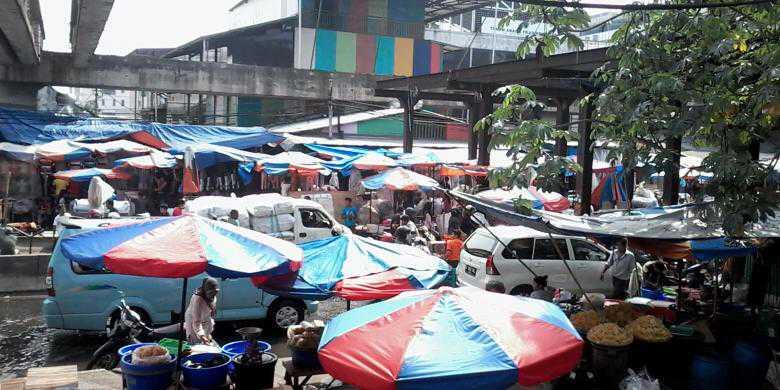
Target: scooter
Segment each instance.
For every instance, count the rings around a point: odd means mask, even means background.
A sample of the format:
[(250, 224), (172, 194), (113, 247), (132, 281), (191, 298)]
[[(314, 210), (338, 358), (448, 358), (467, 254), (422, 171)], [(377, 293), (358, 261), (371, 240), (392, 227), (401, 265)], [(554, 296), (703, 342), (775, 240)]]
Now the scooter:
[(142, 339), (160, 339), (161, 337), (155, 331), (144, 323), (140, 315), (131, 308), (122, 298), (117, 305), (120, 314), (117, 320), (108, 319), (107, 324), (107, 330), (108, 340), (94, 352), (92, 357), (85, 369), (101, 368), (109, 370), (116, 368), (119, 364), (121, 357), (118, 352), (119, 348), (131, 344), (139, 343), (139, 337)]

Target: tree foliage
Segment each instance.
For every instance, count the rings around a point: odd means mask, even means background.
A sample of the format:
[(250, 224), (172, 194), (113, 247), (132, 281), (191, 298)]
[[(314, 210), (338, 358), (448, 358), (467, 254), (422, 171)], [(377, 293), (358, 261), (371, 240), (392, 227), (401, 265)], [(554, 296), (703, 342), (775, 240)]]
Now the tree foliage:
[[(713, 150), (704, 160), (701, 169), (713, 173), (714, 177), (705, 187), (706, 194), (712, 196), (723, 218), (725, 231), (740, 236), (744, 224), (774, 216), (773, 210), (778, 204), (776, 193), (767, 186), (767, 178), (777, 161), (778, 153), (771, 163), (762, 163), (751, 158), (750, 147), (756, 143), (771, 144), (780, 132), (780, 21), (780, 7), (770, 4), (704, 9), (640, 11), (628, 12), (620, 16), (626, 22), (614, 33), (608, 55), (610, 61), (590, 75), (594, 92), (585, 98), (594, 104), (593, 137), (614, 142), (625, 166), (630, 169), (638, 162), (668, 170), (675, 153), (664, 146), (669, 137), (678, 137)], [(526, 152), (527, 156), (509, 168), (497, 173), (495, 179), (501, 184), (527, 184), (526, 167), (542, 156), (547, 159), (538, 170), (547, 174), (544, 186), (554, 190), (555, 174), (566, 164), (542, 149), (542, 142), (562, 135), (571, 139), (573, 135), (548, 123), (532, 117), (532, 108), (540, 104), (526, 87), (515, 85), (504, 89), (504, 104), (480, 123), (478, 129), (489, 129), (497, 135), (494, 144), (502, 143), (509, 146), (512, 153)], [(524, 19), (520, 29), (542, 22), (549, 26), (543, 31), (529, 31), (518, 49), (518, 55), (524, 56), (535, 49), (538, 54), (549, 55), (566, 46), (572, 49), (582, 48), (582, 42), (574, 35), (590, 23), (588, 14), (579, 9), (524, 5), (504, 20)]]

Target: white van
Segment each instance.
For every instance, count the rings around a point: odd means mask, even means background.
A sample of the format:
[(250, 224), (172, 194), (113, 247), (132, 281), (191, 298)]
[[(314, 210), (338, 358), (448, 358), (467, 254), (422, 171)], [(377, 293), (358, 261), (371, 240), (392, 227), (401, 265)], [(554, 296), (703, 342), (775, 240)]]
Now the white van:
[[(500, 283), (508, 294), (515, 295), (532, 290), (533, 275), (528, 269), (532, 269), (538, 275), (548, 275), (548, 286), (555, 288), (561, 288), (576, 293), (580, 293), (579, 289), (554, 247), (548, 234), (530, 228), (517, 226), (494, 226), (488, 231), (484, 228), (479, 228), (464, 242), (457, 270), (458, 283), (484, 289), (487, 284), (494, 281)], [(585, 292), (598, 292), (607, 294), (612, 291), (612, 280), (610, 271), (605, 274), (603, 280), (599, 278), (609, 256), (608, 250), (602, 246), (586, 239), (586, 237), (553, 235), (554, 239), (563, 253)], [(507, 249), (502, 243), (508, 245), (512, 250)], [(521, 263), (519, 257), (528, 268)]]
[(230, 197), (204, 196), (188, 201), (185, 207), (187, 211), (209, 218), (221, 219), (226, 217), (231, 210), (237, 210), (239, 214), (239, 222), (240, 226), (293, 242), (298, 244), (348, 233), (349, 230), (337, 222), (335, 218), (319, 203), (311, 200), (286, 197), (276, 193), (248, 195), (240, 198)]

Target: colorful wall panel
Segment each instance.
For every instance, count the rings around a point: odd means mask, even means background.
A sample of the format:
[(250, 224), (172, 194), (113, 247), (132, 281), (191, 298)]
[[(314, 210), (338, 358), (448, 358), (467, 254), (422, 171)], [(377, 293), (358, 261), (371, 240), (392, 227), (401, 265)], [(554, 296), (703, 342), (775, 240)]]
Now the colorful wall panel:
[(395, 37), (394, 60), (394, 75), (405, 76), (413, 76), (414, 39)]
[(336, 48), (335, 69), (337, 72), (352, 73), (356, 73), (356, 34), (349, 32), (336, 32), (336, 42), (337, 40)]
[(376, 36), (377, 47), (375, 55), (375, 69), (374, 74), (377, 75), (390, 76), (394, 75), (395, 41), (394, 37), (382, 36)]
[[(408, 76), (441, 72), (443, 59), (441, 46), (430, 41), (409, 38), (355, 33), (322, 29), (313, 29), (303, 28), (300, 34), (296, 33), (295, 62), (296, 68), (350, 73), (371, 74), (386, 76)], [(313, 62), (310, 53), (314, 53)]]
[(469, 135), (469, 129), (468, 125), (458, 124), (453, 124), (451, 123), (446, 125), (445, 134), (446, 140), (451, 141), (468, 141)]

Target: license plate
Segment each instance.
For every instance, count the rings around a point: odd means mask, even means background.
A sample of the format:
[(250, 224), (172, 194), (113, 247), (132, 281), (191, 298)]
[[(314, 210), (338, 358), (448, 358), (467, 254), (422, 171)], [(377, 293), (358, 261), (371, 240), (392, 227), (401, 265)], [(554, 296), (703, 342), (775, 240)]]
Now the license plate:
[(473, 276), (475, 276), (476, 275), (477, 269), (474, 267), (466, 265), (465, 268), (465, 272), (470, 275)]

